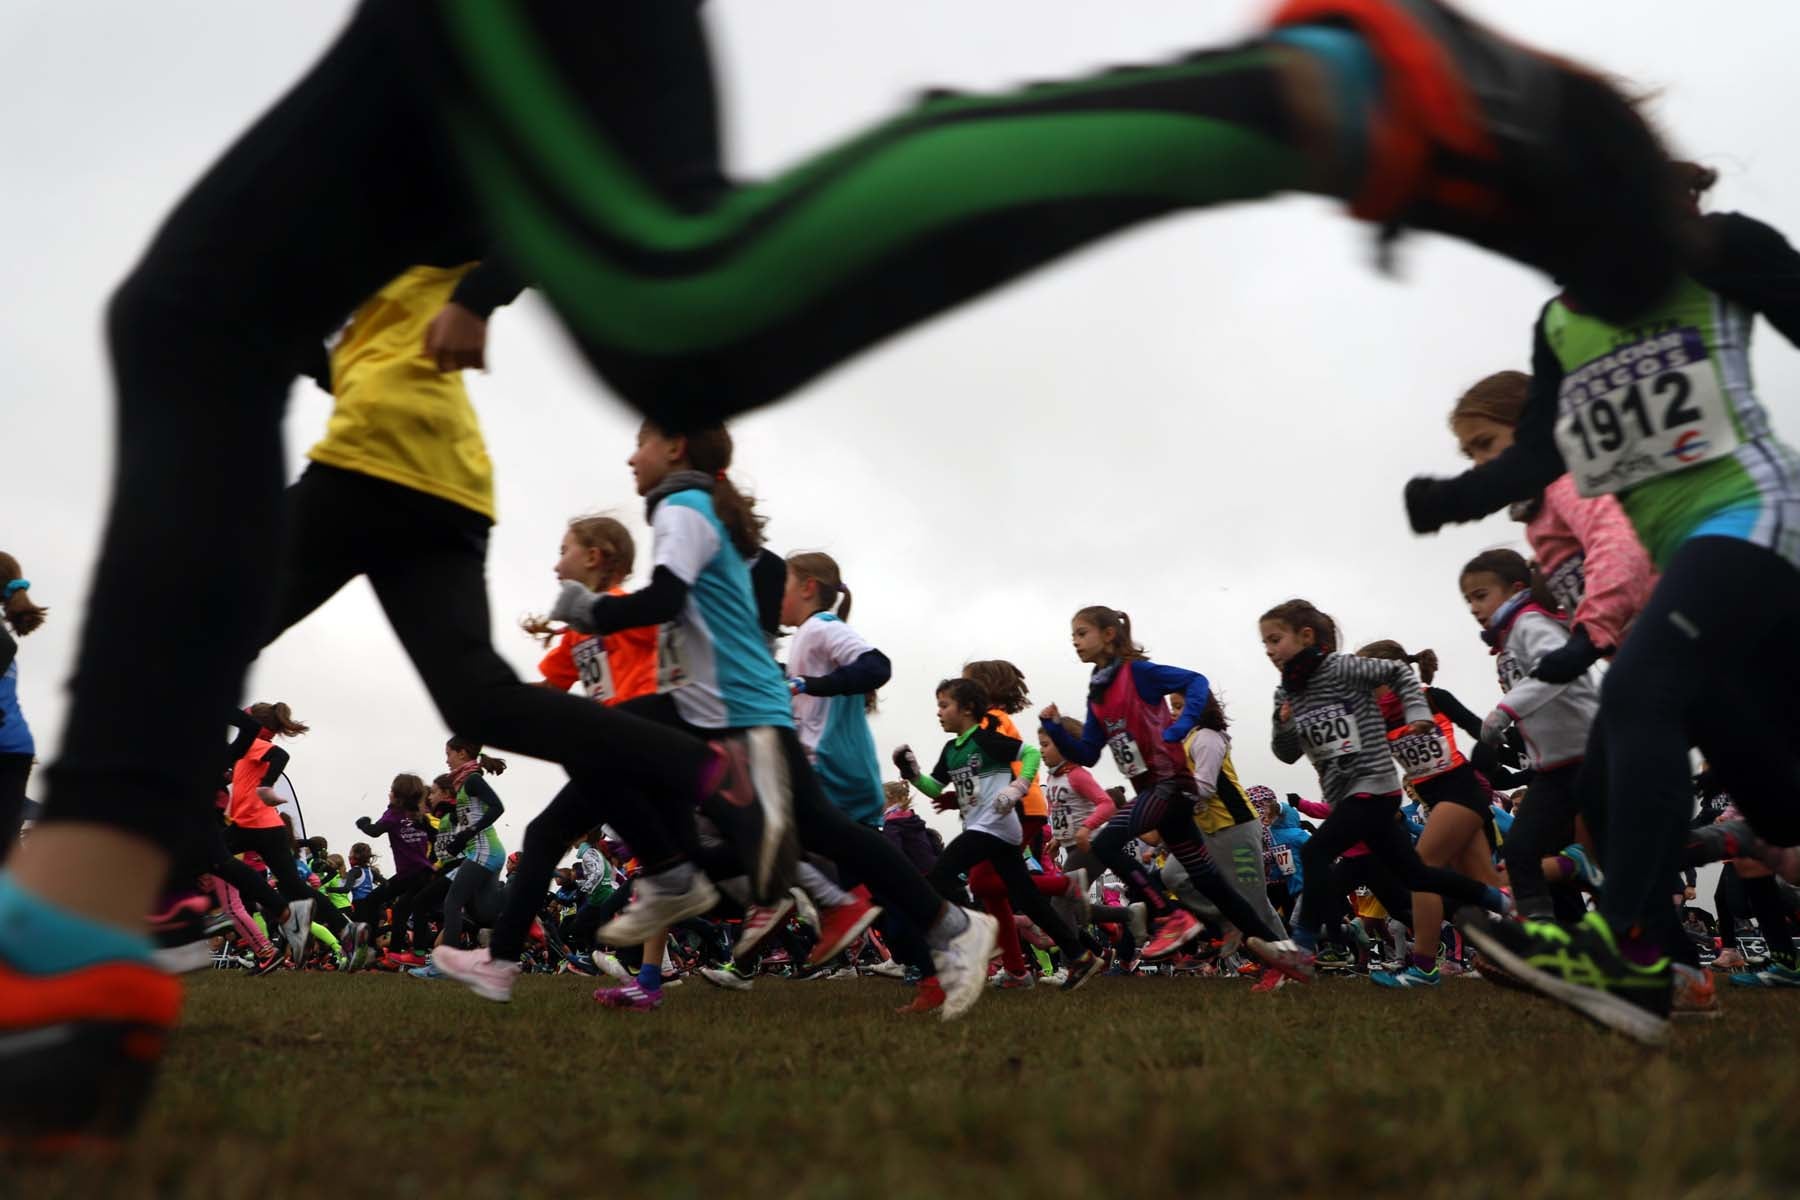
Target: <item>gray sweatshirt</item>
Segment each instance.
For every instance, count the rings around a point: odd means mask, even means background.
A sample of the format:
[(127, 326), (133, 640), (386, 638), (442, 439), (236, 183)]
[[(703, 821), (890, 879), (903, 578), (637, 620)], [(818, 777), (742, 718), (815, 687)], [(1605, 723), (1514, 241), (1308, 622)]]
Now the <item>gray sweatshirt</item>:
[(1505, 697), (1497, 707), (1512, 717), (1523, 738), (1530, 764), (1535, 769), (1555, 769), (1583, 759), (1589, 731), (1599, 708), (1599, 690), (1591, 671), (1566, 684), (1549, 683), (1529, 676), (1543, 656), (1565, 645), (1569, 631), (1552, 616), (1537, 606), (1525, 606), (1492, 632), (1498, 678)]
[[(1284, 686), (1275, 689), (1271, 750), (1283, 763), (1294, 763), (1304, 754), (1311, 759), (1319, 776), (1323, 799), (1330, 805), (1355, 794), (1387, 794), (1400, 791), (1401, 782), (1388, 746), (1387, 725), (1374, 691), (1388, 685), (1402, 701), (1407, 721), (1429, 720), (1432, 714), (1413, 668), (1404, 662), (1333, 653), (1326, 656), (1298, 695), (1290, 695)], [(1291, 719), (1283, 723), (1279, 712), (1284, 701), (1292, 705)]]

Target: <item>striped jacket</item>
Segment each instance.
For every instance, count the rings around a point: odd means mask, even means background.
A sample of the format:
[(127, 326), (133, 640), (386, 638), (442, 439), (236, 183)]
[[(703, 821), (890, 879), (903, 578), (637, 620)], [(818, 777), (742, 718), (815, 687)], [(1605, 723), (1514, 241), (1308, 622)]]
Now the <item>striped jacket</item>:
[[(1374, 690), (1385, 684), (1401, 699), (1407, 721), (1431, 720), (1431, 712), (1414, 670), (1404, 662), (1333, 653), (1323, 659), (1302, 691), (1291, 695), (1284, 686), (1275, 689), (1272, 750), (1283, 763), (1295, 763), (1304, 753), (1316, 766), (1324, 800), (1331, 805), (1351, 795), (1397, 793), (1402, 785), (1388, 746), (1387, 724)], [(1280, 719), (1283, 703), (1293, 706), (1289, 721)]]

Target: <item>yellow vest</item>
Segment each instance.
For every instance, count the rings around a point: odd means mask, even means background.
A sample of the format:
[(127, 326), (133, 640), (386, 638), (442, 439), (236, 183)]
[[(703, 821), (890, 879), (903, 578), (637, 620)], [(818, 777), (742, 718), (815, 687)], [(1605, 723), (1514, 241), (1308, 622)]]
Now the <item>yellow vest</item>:
[(331, 355), (332, 381), (336, 403), (323, 439), (308, 452), (314, 462), (375, 477), (462, 505), (494, 520), (495, 514), (492, 468), (478, 422), (458, 372), (440, 372), (423, 348), (426, 327), (449, 299), (458, 282), (477, 264), (454, 267), (414, 266), (390, 282), (360, 306)]

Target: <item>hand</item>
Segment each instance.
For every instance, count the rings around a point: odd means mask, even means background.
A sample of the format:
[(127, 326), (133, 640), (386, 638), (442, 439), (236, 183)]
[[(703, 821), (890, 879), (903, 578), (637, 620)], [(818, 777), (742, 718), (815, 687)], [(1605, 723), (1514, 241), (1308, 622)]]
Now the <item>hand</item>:
[(1278, 711), (1278, 718), (1282, 724), (1287, 724), (1292, 722), (1292, 702), (1284, 700), (1281, 705)]
[(1480, 740), (1485, 744), (1496, 747), (1504, 743), (1506, 734), (1514, 720), (1504, 709), (1496, 708), (1490, 712), (1483, 722), (1481, 731)]
[(1580, 677), (1601, 657), (1601, 651), (1593, 645), (1584, 627), (1576, 624), (1566, 644), (1545, 655), (1531, 672), (1533, 678), (1553, 684), (1568, 683)]
[(1427, 719), (1412, 722), (1407, 728), (1410, 734), (1429, 734), (1436, 730), (1435, 722)]
[(1054, 723), (1060, 722), (1061, 714), (1056, 704), (1052, 703), (1040, 710), (1039, 716), (1040, 721)]
[(996, 795), (996, 809), (1003, 814), (1011, 812), (1028, 791), (1030, 781), (1023, 778), (1016, 778)]
[(461, 855), (473, 838), (473, 831), (462, 831), (451, 837), (445, 847), (451, 856)]
[(1683, 897), (1684, 901), (1689, 902), (1696, 900), (1697, 896), (1696, 887), (1688, 886), (1683, 889)]
[(433, 359), (438, 370), (444, 372), (458, 371), (467, 368), (486, 369), (485, 350), (488, 322), (460, 304), (452, 302), (446, 304), (431, 321), (426, 330), (424, 349)]
[(892, 760), (903, 779), (909, 782), (922, 777), (919, 761), (909, 745), (903, 744), (892, 752)]
[(947, 791), (932, 799), (933, 809), (938, 812), (948, 812), (955, 811), (958, 807), (954, 791)]
[(1403, 494), (1410, 524), (1414, 532), (1420, 534), (1434, 533), (1451, 520), (1447, 512), (1447, 481), (1424, 477), (1415, 477), (1406, 484)]
[(582, 633), (594, 632), (593, 611), (598, 595), (577, 581), (564, 579), (560, 584), (559, 592), (549, 611), (548, 619), (561, 622)]
[(256, 791), (257, 797), (266, 805), (270, 807), (279, 807), (283, 802), (283, 797), (271, 788), (267, 787), (259, 787)]
[(803, 677), (794, 677), (787, 681), (789, 690), (791, 695), (797, 695), (807, 693), (806, 682)]

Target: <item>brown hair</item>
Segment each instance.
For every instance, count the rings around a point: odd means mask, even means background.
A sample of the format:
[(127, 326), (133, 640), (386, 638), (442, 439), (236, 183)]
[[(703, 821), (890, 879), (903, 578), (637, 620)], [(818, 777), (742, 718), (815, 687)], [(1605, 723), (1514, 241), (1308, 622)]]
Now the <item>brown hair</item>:
[(1469, 387), (1453, 407), (1449, 422), (1453, 429), (1459, 420), (1468, 417), (1484, 418), (1514, 428), (1520, 423), (1527, 403), (1532, 377), (1528, 374), (1515, 370), (1504, 370), (1484, 377)]
[[(603, 514), (570, 518), (566, 531), (584, 548), (598, 550), (602, 553), (605, 567), (599, 590), (603, 592), (617, 585), (630, 575), (635, 563), (635, 542), (629, 530), (615, 518)], [(521, 629), (547, 647), (563, 629), (539, 614), (528, 614), (519, 621)]]
[(497, 776), (503, 773), (507, 767), (505, 760), (482, 753), (482, 745), (471, 740), (454, 734), (446, 742), (446, 748), (456, 750), (475, 760), (482, 772)]
[(427, 793), (426, 786), (421, 778), (415, 774), (403, 773), (395, 776), (390, 788), (392, 799), (402, 811), (417, 812)]
[(803, 580), (809, 580), (817, 583), (820, 599), (826, 601), (822, 610), (832, 613), (842, 620), (848, 621), (852, 606), (852, 593), (843, 583), (839, 564), (828, 554), (818, 551), (804, 551), (787, 556), (786, 563), (788, 571)]
[(910, 786), (906, 782), (889, 780), (883, 783), (884, 800), (889, 807), (910, 807)]
[(1509, 549), (1492, 549), (1479, 554), (1465, 564), (1459, 573), (1459, 581), (1472, 574), (1493, 574), (1509, 586), (1522, 585), (1529, 591), (1533, 602), (1551, 612), (1558, 612), (1559, 604), (1548, 590), (1538, 572), (1523, 556)]
[(1140, 660), (1146, 657), (1144, 649), (1134, 641), (1129, 615), (1122, 610), (1116, 610), (1106, 606), (1088, 606), (1076, 611), (1071, 621), (1085, 621), (1103, 634), (1110, 631), (1116, 634), (1113, 645), (1115, 660)]
[(284, 702), (271, 703), (258, 701), (247, 709), (248, 715), (259, 722), (265, 730), (282, 736), (293, 737), (306, 734), (310, 727), (295, 720), (290, 706)]
[(964, 664), (962, 676), (979, 684), (988, 697), (990, 707), (1010, 715), (1017, 714), (1029, 706), (1029, 698), (1026, 680), (1021, 670), (1008, 660), (974, 660)]
[(1338, 631), (1335, 621), (1311, 602), (1301, 598), (1294, 598), (1272, 607), (1259, 618), (1259, 622), (1275, 622), (1286, 626), (1297, 633), (1305, 628), (1313, 630), (1318, 648), (1328, 653), (1338, 650)]
[[(30, 634), (42, 625), (49, 610), (31, 601), (28, 588), (21, 588), (5, 598), (0, 614), (18, 636), (24, 636)], [(23, 573), (18, 560), (6, 552), (0, 552), (0, 588), (13, 581), (22, 579)]]
[(1426, 649), (1414, 654), (1408, 653), (1399, 642), (1384, 639), (1367, 644), (1356, 652), (1358, 656), (1405, 662), (1414, 666), (1423, 682), (1428, 685), (1434, 680), (1439, 666), (1439, 658), (1432, 649)]
[(733, 458), (733, 440), (724, 426), (715, 425), (688, 431), (673, 431), (651, 424), (669, 436), (682, 436), (685, 440), (687, 465), (714, 478), (712, 497), (714, 511), (740, 555), (748, 559), (765, 545), (763, 530), (767, 520), (754, 511), (754, 497), (739, 490), (727, 476)]
[(1227, 732), (1229, 723), (1224, 711), (1220, 695), (1215, 691), (1211, 691), (1205, 706), (1194, 723), (1194, 728), (1212, 730), (1222, 733)]
[(987, 694), (979, 684), (968, 678), (958, 677), (940, 681), (935, 690), (936, 695), (948, 695), (956, 705), (964, 711), (980, 719), (990, 708)]

